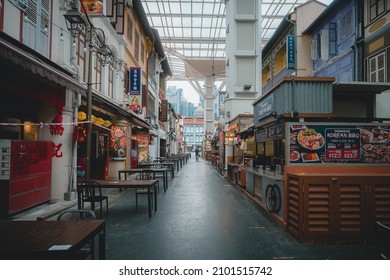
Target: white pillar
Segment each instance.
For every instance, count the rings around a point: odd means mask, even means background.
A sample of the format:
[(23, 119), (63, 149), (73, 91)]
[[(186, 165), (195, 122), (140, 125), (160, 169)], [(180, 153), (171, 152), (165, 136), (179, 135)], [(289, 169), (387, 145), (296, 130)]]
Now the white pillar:
[[(229, 31), (226, 35), (227, 71), (226, 89), (228, 95), (224, 102), (225, 110), (224, 118), (226, 123), (231, 120), (239, 114), (248, 113), (253, 113), (253, 109), (252, 102), (261, 95), (261, 71), (262, 67), (261, 60), (261, 1), (257, 0), (231, 0), (225, 1), (226, 7), (227, 28)], [(226, 163), (228, 156), (232, 156), (232, 149), (226, 148), (225, 157)]]
[(207, 135), (208, 132), (214, 133), (214, 118), (213, 97), (215, 88), (214, 81), (213, 77), (211, 76), (209, 77), (205, 77), (205, 98), (204, 107), (205, 105), (204, 112), (204, 121), (205, 119), (204, 126), (204, 131)]

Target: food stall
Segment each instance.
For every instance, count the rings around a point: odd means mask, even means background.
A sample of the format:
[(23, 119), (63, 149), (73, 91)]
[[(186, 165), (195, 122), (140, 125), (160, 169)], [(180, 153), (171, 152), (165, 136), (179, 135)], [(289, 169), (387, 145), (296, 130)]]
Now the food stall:
[(365, 241), (373, 234), (375, 221), (390, 225), (390, 146), (390, 125), (387, 120), (367, 118), (350, 118), (335, 116), (332, 111), (332, 80), (325, 78), (318, 78), (298, 81), (285, 80), (254, 102), (256, 155), (252, 168), (247, 169), (247, 190), (258, 204), (265, 209), (267, 214), (301, 242), (322, 242)]
[(228, 179), (245, 189), (246, 187), (246, 169), (251, 165), (255, 152), (254, 147), (253, 136), (249, 140), (247, 134), (242, 138), (244, 131), (253, 124), (253, 114), (240, 114), (231, 120), (228, 124), (228, 128), (225, 134), (225, 142), (232, 150), (232, 155), (227, 157), (227, 173)]

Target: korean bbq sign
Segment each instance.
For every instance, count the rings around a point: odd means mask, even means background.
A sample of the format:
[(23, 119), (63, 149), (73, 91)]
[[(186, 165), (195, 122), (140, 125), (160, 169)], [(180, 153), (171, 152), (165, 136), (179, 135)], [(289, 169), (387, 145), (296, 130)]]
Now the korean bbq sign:
[(326, 159), (331, 160), (337, 159), (342, 160), (360, 160), (360, 140), (361, 136), (360, 133), (360, 129), (325, 129), (325, 141), (326, 145), (325, 149), (326, 153)]

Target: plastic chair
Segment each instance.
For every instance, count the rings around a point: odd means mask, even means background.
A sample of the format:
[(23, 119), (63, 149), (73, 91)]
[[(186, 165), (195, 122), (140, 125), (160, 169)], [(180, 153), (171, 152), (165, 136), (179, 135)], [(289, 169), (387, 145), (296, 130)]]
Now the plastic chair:
[[(154, 178), (153, 173), (154, 172), (142, 172), (136, 176), (136, 180), (150, 180)], [(138, 195), (149, 195), (148, 188), (136, 188), (135, 192), (136, 204), (136, 210), (138, 207)], [(153, 200), (151, 196), (151, 203), (153, 209)], [(153, 193), (153, 189), (151, 189), (150, 195), (154, 194)]]
[[(66, 210), (58, 214), (57, 219), (58, 221), (65, 220), (63, 221), (80, 220), (95, 220), (96, 216), (94, 212), (90, 210), (74, 209), (70, 210)], [(86, 246), (81, 249), (77, 252), (76, 257), (78, 259), (87, 259), (89, 255), (91, 259), (94, 259), (94, 239), (90, 239), (92, 240), (89, 240)]]
[[(106, 211), (108, 214), (108, 196), (104, 196), (102, 195), (102, 191), (99, 183), (92, 181), (84, 181), (86, 182), (81, 182), (79, 186), (78, 185), (81, 196), (82, 209), (84, 209), (84, 203), (87, 202), (91, 203), (91, 208), (94, 208), (94, 203), (99, 203), (100, 205), (100, 219), (102, 216), (102, 206), (104, 199), (106, 202)], [(93, 207), (92, 206), (93, 203)]]

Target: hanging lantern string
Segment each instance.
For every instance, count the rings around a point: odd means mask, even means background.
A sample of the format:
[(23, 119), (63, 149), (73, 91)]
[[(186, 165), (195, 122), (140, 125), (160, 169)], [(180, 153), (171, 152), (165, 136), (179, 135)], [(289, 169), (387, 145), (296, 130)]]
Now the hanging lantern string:
[(45, 126), (65, 125), (73, 125), (86, 124), (91, 123), (101, 128), (106, 130), (111, 131), (111, 129), (95, 123), (91, 121), (82, 121), (78, 122), (60, 123), (42, 123), (44, 122), (36, 123), (0, 123), (0, 126), (30, 126), (34, 125), (42, 129), (44, 125)]

